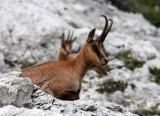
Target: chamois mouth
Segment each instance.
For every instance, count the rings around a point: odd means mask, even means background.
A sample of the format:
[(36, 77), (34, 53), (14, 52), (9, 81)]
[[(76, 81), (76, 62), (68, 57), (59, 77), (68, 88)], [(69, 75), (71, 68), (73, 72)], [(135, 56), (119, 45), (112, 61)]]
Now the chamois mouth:
[(105, 66), (109, 63), (100, 63), (104, 66)]
[(106, 59), (105, 59), (100, 63), (104, 66), (106, 66), (108, 64), (108, 60)]

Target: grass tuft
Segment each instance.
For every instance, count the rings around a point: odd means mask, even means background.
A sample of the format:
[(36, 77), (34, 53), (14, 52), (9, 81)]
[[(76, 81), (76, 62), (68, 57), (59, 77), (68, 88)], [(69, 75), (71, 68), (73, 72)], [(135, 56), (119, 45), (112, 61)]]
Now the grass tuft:
[(24, 60), (18, 61), (18, 64), (20, 64), (22, 69), (29, 67), (35, 64), (29, 62), (27, 59), (22, 59)]
[(135, 68), (139, 68), (142, 67), (145, 62), (139, 62), (135, 61), (132, 59), (130, 51), (124, 51), (126, 52), (122, 52), (116, 55), (115, 58), (116, 58), (123, 61), (125, 65), (125, 67), (133, 71)]
[(105, 92), (109, 93), (113, 93), (118, 90), (122, 91), (126, 90), (124, 89), (129, 85), (127, 83), (119, 81), (115, 81), (111, 79), (110, 79), (106, 81), (100, 85), (100, 89), (99, 87), (96, 91), (98, 91), (98, 92), (103, 94)]
[(160, 69), (156, 68), (149, 68), (149, 72), (156, 77), (154, 79), (153, 81), (159, 84), (160, 84)]
[(71, 21), (70, 23), (69, 21), (69, 25), (70, 25), (75, 28), (79, 28), (79, 26), (75, 23)]

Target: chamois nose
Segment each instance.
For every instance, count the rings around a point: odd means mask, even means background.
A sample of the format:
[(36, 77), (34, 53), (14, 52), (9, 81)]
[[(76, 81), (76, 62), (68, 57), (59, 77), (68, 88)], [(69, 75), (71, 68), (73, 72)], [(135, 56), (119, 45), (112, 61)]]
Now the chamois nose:
[(108, 60), (106, 59), (104, 59), (105, 63), (108, 64)]

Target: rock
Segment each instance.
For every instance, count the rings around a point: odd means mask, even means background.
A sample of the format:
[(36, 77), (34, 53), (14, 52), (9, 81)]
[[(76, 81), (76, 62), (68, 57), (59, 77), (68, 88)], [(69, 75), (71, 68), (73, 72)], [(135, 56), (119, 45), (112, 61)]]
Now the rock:
[[(121, 116), (125, 115), (130, 116), (138, 116), (126, 111), (125, 109), (118, 105), (110, 103), (106, 101), (87, 100), (83, 99), (78, 100), (74, 101), (64, 101), (57, 99), (52, 96), (48, 94), (43, 92), (38, 86), (33, 85), (33, 88), (31, 82), (28, 78), (21, 78), (21, 72), (15, 72), (17, 71), (3, 75), (0, 79), (1, 84), (0, 87), (0, 104), (2, 108), (0, 108), (0, 115), (4, 116), (17, 115), (31, 115), (29, 116), (36, 115), (44, 116), (63, 115), (103, 115), (107, 114), (109, 116), (113, 116), (113, 115), (117, 116)], [(13, 107), (16, 106), (20, 107), (28, 105), (26, 106), (31, 105), (34, 107), (30, 107), (34, 109), (31, 109)], [(31, 103), (32, 100), (32, 105)], [(4, 105), (9, 105), (7, 106)], [(13, 106), (10, 105), (15, 105)]]
[(136, 43), (132, 46), (131, 51), (132, 56), (133, 60), (140, 62), (144, 62), (148, 60), (152, 59), (158, 56), (159, 54), (159, 53), (153, 45), (148, 41), (140, 41)]
[(109, 54), (114, 55), (118, 54), (119, 52), (128, 51), (132, 48), (131, 47), (135, 42), (135, 40), (131, 37), (127, 35), (118, 33), (116, 32), (112, 33), (109, 34), (107, 38), (104, 42), (105, 49)]
[(55, 112), (40, 110), (42, 109), (35, 109), (37, 108), (32, 109), (22, 108), (18, 108), (14, 106), (10, 105), (6, 106), (2, 107), (4, 108), (0, 108), (0, 116), (16, 116), (14, 115), (19, 116), (62, 116), (62, 115)]
[(124, 62), (120, 60), (116, 59), (114, 59), (110, 61), (109, 60), (108, 65), (109, 69), (120, 68), (122, 68), (124, 66)]
[(144, 68), (156, 68), (160, 69), (160, 59), (158, 58), (154, 58), (156, 59), (153, 59), (147, 62), (144, 66)]
[(43, 92), (38, 86), (34, 85), (33, 84), (33, 89), (32, 98), (31, 96), (33, 103), (32, 105), (35, 107), (40, 108), (44, 110), (48, 110), (47, 109), (49, 110), (51, 108), (52, 104), (55, 100), (56, 99), (52, 96), (48, 94)]
[(0, 77), (0, 107), (7, 105), (14, 105), (18, 107), (22, 107), (22, 106), (26, 107), (30, 107), (31, 103), (31, 99), (32, 89), (33, 89), (32, 84), (30, 80), (31, 79), (25, 78), (20, 78), (21, 74), (20, 72), (13, 72), (6, 74)]
[(118, 81), (118, 80), (126, 82), (126, 81), (130, 80), (131, 76), (130, 76), (132, 73), (130, 70), (124, 67), (120, 69), (114, 68), (116, 69), (114, 69), (107, 73), (109, 74), (105, 76), (108, 78), (113, 79), (116, 81)]
[(5, 59), (3, 54), (0, 52), (0, 73), (5, 73), (10, 71), (9, 66), (5, 64), (4, 59)]
[(131, 116), (133, 115), (134, 116), (134, 114), (130, 113), (125, 110), (120, 106), (110, 103), (106, 101), (87, 100), (83, 99), (82, 99), (74, 101), (65, 101), (59, 100), (50, 95), (49, 95), (45, 93), (38, 87), (34, 85), (34, 87), (33, 91), (34, 91), (32, 95), (33, 106), (36, 107), (36, 108), (59, 113), (59, 114), (68, 115), (103, 115), (107, 114), (109, 116), (115, 115), (118, 116), (124, 115)]

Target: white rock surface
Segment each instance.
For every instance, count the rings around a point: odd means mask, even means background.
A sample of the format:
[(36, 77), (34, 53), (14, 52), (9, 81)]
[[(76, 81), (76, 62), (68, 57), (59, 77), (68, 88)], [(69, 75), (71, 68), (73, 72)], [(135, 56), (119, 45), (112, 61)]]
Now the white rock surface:
[(109, 116), (134, 116), (134, 114), (127, 112), (122, 107), (115, 104), (110, 103), (106, 101), (88, 100), (83, 99), (72, 101), (64, 101), (56, 99), (52, 96), (45, 93), (38, 88), (40, 87), (34, 86), (34, 92), (32, 96), (33, 104), (34, 107), (46, 110), (48, 110), (59, 113), (60, 114), (67, 115), (71, 115), (75, 116), (76, 115), (80, 116), (101, 115), (105, 115), (107, 114)]
[(2, 107), (4, 108), (0, 108), (0, 116), (62, 116), (62, 115), (55, 112), (47, 111), (42, 110), (34, 108), (35, 109), (20, 108), (14, 107), (16, 106), (9, 105), (7, 106)]
[[(45, 93), (38, 87), (34, 85), (32, 89), (32, 85), (29, 80), (29, 79), (25, 79), (21, 78), (21, 73), (17, 72), (12, 72), (8, 74), (7, 74), (0, 78), (12, 85), (13, 84), (16, 88), (16, 89), (20, 90), (17, 96), (13, 95), (18, 93), (17, 92), (16, 90), (10, 90), (10, 92), (11, 94), (12, 92), (12, 96), (9, 94), (9, 96), (5, 95), (9, 93), (9, 91), (5, 91), (4, 92), (2, 87), (1, 92), (3, 91), (3, 92), (0, 97), (0, 101), (2, 101), (3, 105), (5, 107), (0, 108), (0, 116), (12, 116), (16, 115), (25, 116), (36, 116), (34, 115), (43, 116), (59, 116), (64, 115), (77, 116), (75, 115), (81, 116), (100, 115), (117, 116), (138, 116), (136, 115), (126, 111), (125, 109), (120, 106), (106, 101), (88, 100), (83, 100), (69, 101), (65, 101), (59, 100), (50, 95)], [(19, 108), (9, 105), (11, 104), (15, 105), (16, 106), (23, 106), (18, 104), (22, 104), (28, 103), (29, 99), (32, 103), (33, 109)], [(31, 87), (27, 87), (26, 84), (25, 80), (29, 83)], [(15, 79), (20, 80), (22, 81), (15, 83)], [(23, 99), (22, 96), (22, 92), (20, 91), (25, 91), (25, 95), (23, 92)], [(16, 99), (16, 101), (7, 101), (8, 100), (13, 100), (11, 99)], [(13, 89), (15, 88), (13, 87), (9, 87)], [(24, 101), (20, 101), (19, 99), (23, 100)], [(30, 94), (28, 96), (28, 93), (32, 93)], [(2, 95), (3, 95), (3, 101), (2, 99)], [(19, 85), (23, 85), (24, 86), (19, 86)], [(14, 102), (18, 103), (14, 104)], [(6, 106), (4, 105), (8, 105), (9, 106)], [(7, 87), (7, 85), (4, 86)]]
[(31, 105), (31, 100), (32, 88), (33, 90), (32, 84), (30, 80), (31, 79), (25, 78), (20, 78), (21, 72), (12, 72), (7, 74), (6, 74), (1, 77), (0, 78), (0, 107), (4, 106), (5, 105), (12, 105), (12, 104), (19, 107), (24, 106), (28, 107), (30, 103)]
[(120, 60), (116, 59), (112, 59), (114, 60), (109, 61), (108, 65), (109, 69), (119, 68), (124, 67), (124, 62)]
[(131, 37), (133, 36), (129, 36), (121, 33), (113, 32), (115, 33), (110, 33), (110, 36), (109, 34), (107, 38), (104, 42), (104, 46), (106, 46), (105, 49), (109, 54), (114, 55), (119, 53), (120, 52), (127, 51), (131, 50), (131, 46), (135, 43), (135, 40)]
[(140, 62), (144, 62), (148, 60), (152, 59), (160, 55), (159, 54), (159, 53), (155, 47), (148, 41), (140, 41), (138, 42), (132, 46), (131, 50), (132, 58), (136, 61)]

